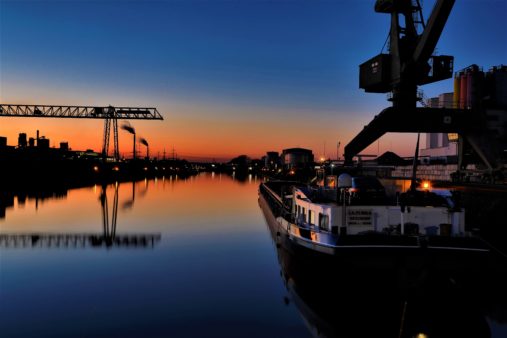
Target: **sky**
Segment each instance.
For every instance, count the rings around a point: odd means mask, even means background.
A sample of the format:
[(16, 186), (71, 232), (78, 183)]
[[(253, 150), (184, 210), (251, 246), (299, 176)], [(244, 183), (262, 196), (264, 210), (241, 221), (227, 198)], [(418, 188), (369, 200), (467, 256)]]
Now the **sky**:
[[(174, 147), (178, 156), (190, 159), (224, 160), (242, 154), (257, 158), (270, 151), (293, 147), (305, 147), (313, 150), (315, 155), (333, 158), (376, 114), (389, 105), (384, 94), (364, 93), (358, 86), (359, 64), (380, 53), (388, 34), (390, 16), (373, 12), (374, 0), (164, 0), (152, 1), (120, 0), (16, 1), (0, 0), (0, 103), (25, 104), (156, 107), (164, 117), (164, 121), (131, 121), (138, 134), (149, 142), (151, 155), (171, 154)], [(455, 56), (455, 71), (475, 63), (486, 69), (507, 62), (507, 0), (457, 0), (437, 47), (437, 53)], [(0, 136), (8, 136), (8, 144), (15, 145), (20, 131), (34, 137), (37, 130), (51, 140), (51, 146), (67, 140), (72, 149), (101, 149), (103, 122), (98, 120), (22, 118), (1, 117)], [(416, 134), (387, 134), (362, 153), (375, 154), (390, 150), (404, 156), (413, 155), (416, 139)], [(452, 79), (422, 87), (427, 98), (453, 90)], [(126, 157), (132, 156), (132, 137), (120, 130), (120, 152)], [(435, 1), (423, 0), (424, 15), (427, 19)]]

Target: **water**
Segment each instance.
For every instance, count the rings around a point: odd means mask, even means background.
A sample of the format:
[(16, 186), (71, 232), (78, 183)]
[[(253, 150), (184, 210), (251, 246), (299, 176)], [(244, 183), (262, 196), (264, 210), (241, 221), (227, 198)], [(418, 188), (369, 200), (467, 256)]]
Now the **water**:
[[(240, 183), (224, 175), (203, 174), (186, 180), (171, 178), (118, 185), (118, 209), (116, 235), (137, 234), (160, 234), (160, 240), (152, 247), (91, 247), (83, 248), (57, 247), (1, 248), (0, 265), (0, 336), (5, 337), (17, 336), (82, 337), (168, 336), (207, 336), (226, 337), (270, 335), (277, 336), (308, 336), (294, 309), (286, 306), (283, 301), (286, 291), (281, 281), (274, 247), (257, 202), (258, 182), (254, 177)], [(42, 233), (85, 234), (103, 234), (101, 186), (68, 191), (64, 198), (38, 200), (29, 199), (23, 206), (17, 201), (0, 222), (1, 234)], [(106, 187), (110, 228), (114, 204), (115, 184)]]
[[(10, 234), (10, 242), (0, 242), (0, 337), (246, 337), (308, 337), (326, 332), (321, 325), (353, 323), (356, 328), (382, 325), (371, 308), (390, 318), (389, 324), (398, 330), (401, 310), (397, 303), (390, 307), (395, 309), (390, 312), (380, 306), (376, 297), (363, 298), (359, 289), (348, 284), (329, 285), (329, 281), (316, 279), (296, 285), (298, 274), (309, 272), (274, 243), (258, 200), (258, 179), (251, 176), (242, 181), (220, 174), (203, 174), (187, 179), (169, 178), (65, 190), (56, 193), (2, 194), (3, 205), (8, 206), (0, 222), (0, 234)], [(506, 303), (500, 298), (493, 304), (476, 304), (467, 298), (462, 301), (481, 313), (479, 323), (487, 325), (492, 336), (503, 337), (507, 331), (499, 318), (507, 318)], [(370, 309), (352, 319), (342, 310), (356, 308), (355, 304)], [(33, 245), (31, 237), (22, 244), (21, 234), (54, 235), (40, 238)], [(420, 307), (429, 310), (442, 304), (432, 303)], [(381, 285), (373, 281), (366, 288), (373, 290)], [(451, 298), (447, 307), (452, 311), (455, 298)], [(116, 226), (113, 217), (115, 208), (117, 212)], [(338, 291), (338, 296), (329, 291)]]

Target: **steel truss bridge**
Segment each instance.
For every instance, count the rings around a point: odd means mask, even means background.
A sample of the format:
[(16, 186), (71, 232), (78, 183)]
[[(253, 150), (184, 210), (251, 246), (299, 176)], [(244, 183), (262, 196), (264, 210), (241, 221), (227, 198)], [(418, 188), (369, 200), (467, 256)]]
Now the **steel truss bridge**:
[(68, 106), (46, 105), (29, 105), (7, 104), (0, 104), (0, 116), (9, 117), (27, 117), (50, 118), (73, 118), (100, 119), (104, 120), (104, 131), (102, 151), (102, 155), (104, 159), (108, 156), (109, 144), (112, 123), (114, 145), (113, 156), (115, 160), (119, 160), (118, 131), (118, 120), (163, 120), (163, 118), (156, 108), (124, 107), (118, 107), (108, 106), (104, 107), (84, 106)]

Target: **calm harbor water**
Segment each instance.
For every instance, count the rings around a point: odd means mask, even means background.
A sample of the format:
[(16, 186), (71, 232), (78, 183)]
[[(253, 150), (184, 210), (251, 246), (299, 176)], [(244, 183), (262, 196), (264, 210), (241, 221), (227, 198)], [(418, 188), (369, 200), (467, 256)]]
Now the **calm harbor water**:
[(430, 278), (431, 282), (406, 299), (401, 299), (396, 276), (386, 285), (363, 271), (347, 271), (348, 279), (336, 274), (319, 274), (329, 268), (312, 262), (300, 262), (282, 247), (273, 242), (269, 226), (269, 215), (259, 207), (257, 190), (260, 180), (251, 176), (238, 180), (221, 174), (202, 174), (185, 179), (174, 177), (76, 189), (58, 192), (2, 194), (7, 207), (0, 217), (0, 337), (7, 337), (277, 337), (344, 336), (363, 336), (364, 328), (408, 336), (420, 327), (420, 332), (473, 333), (477, 337), (506, 337), (507, 297), (499, 291), (483, 295), (454, 287), (453, 281), (440, 283), (440, 277)]

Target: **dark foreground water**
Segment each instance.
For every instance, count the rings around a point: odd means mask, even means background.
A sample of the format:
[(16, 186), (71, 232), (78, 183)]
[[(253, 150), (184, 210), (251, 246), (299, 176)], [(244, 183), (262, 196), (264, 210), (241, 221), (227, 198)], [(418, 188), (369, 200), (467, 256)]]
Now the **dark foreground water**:
[(407, 288), (397, 275), (385, 279), (365, 271), (339, 271), (339, 266), (328, 266), (295, 257), (281, 245), (275, 246), (268, 225), (269, 215), (259, 207), (257, 189), (260, 182), (252, 176), (241, 181), (219, 174), (203, 174), (189, 179), (170, 178), (59, 191), (3, 192), (0, 224), (0, 337), (259, 337), (362, 336), (377, 332), (376, 336), (411, 337), (420, 333), (428, 337), (447, 336), (503, 337), (507, 336), (507, 296), (498, 289), (485, 294), (466, 291), (470, 285), (456, 286), (446, 277), (432, 275), (406, 298)]

